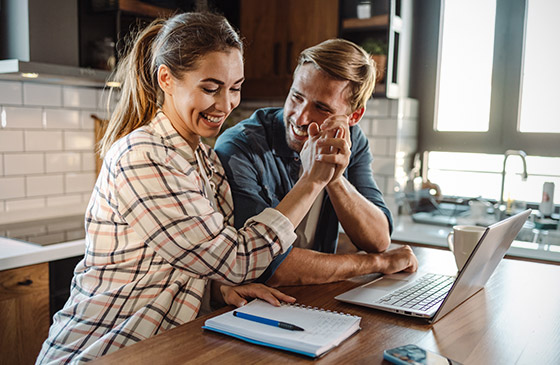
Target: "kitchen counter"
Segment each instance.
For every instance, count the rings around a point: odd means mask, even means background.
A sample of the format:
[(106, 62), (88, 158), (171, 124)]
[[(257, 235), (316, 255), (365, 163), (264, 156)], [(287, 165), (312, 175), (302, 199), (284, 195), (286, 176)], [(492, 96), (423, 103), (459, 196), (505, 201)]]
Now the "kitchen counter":
[[(29, 265), (83, 255), (85, 248), (85, 240), (81, 239), (45, 246), (29, 243), (19, 240), (0, 237), (0, 271)], [(397, 216), (394, 222), (394, 231), (391, 240), (396, 243), (408, 243), (417, 245), (448, 248), (447, 235), (453, 228), (441, 226), (417, 223), (413, 222), (410, 216)], [(560, 264), (560, 246), (549, 244), (550, 245), (515, 240), (507, 253), (508, 257), (514, 257)]]
[[(395, 216), (394, 225), (394, 230), (392, 236), (392, 241), (396, 243), (409, 243), (424, 246), (441, 247), (448, 248), (447, 237), (452, 228), (443, 226), (433, 225), (414, 222), (410, 216)], [(560, 264), (560, 246), (553, 244), (544, 244), (515, 240), (505, 256), (508, 257), (535, 260), (550, 263)]]
[(44, 246), (37, 245), (14, 239), (0, 237), (0, 271), (30, 265), (83, 255), (85, 250), (85, 240), (81, 239), (72, 241)]

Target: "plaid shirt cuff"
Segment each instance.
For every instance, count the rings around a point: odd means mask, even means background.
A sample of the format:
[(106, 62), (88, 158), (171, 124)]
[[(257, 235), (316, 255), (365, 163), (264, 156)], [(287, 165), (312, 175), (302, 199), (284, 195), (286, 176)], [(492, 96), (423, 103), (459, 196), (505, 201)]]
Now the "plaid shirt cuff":
[(259, 214), (251, 218), (251, 220), (264, 224), (274, 231), (278, 238), (281, 248), (280, 254), (286, 252), (296, 239), (295, 229), (290, 220), (277, 210), (272, 208), (267, 208)]

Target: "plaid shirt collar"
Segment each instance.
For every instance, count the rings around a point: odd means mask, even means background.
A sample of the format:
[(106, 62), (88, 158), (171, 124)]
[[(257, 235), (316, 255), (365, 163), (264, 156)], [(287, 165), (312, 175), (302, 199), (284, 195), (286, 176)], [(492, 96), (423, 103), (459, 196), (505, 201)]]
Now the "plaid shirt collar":
[[(168, 117), (164, 113), (162, 110), (158, 110), (154, 119), (150, 122), (149, 126), (159, 135), (161, 136), (165, 145), (173, 149), (187, 159), (192, 166), (196, 166), (197, 162), (195, 152), (184, 138), (176, 131)], [(207, 173), (210, 178), (215, 171), (215, 168), (210, 157), (210, 147), (199, 141), (196, 151), (198, 151), (201, 156), (206, 167), (208, 169)]]

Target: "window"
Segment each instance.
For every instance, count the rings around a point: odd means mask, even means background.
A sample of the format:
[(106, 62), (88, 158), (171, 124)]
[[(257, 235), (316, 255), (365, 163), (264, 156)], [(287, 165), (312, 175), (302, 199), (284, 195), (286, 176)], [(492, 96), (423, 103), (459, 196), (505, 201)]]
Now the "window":
[[(481, 197), (497, 201), (500, 200), (502, 172), (504, 155), (448, 152), (429, 152), (429, 160), (428, 179), (438, 184), (441, 188), (443, 195), (465, 197)], [(525, 182), (522, 178), (523, 168), (521, 158), (517, 156), (511, 156), (507, 159), (504, 183), (504, 201), (519, 201), (537, 203), (541, 201), (542, 195), (542, 189), (544, 182), (552, 182), (556, 185), (554, 195), (556, 204), (560, 195), (560, 158), (535, 156), (526, 156), (528, 177)]]
[[(560, 133), (560, 73), (557, 68), (560, 57), (560, 47), (557, 39), (553, 41), (547, 41), (560, 36), (560, 23), (556, 17), (560, 12), (560, 1), (530, 0), (528, 6), (522, 79), (521, 102), (520, 131), (524, 133)], [(560, 143), (560, 134), (558, 138)]]
[[(424, 58), (425, 63), (435, 62), (433, 75), (428, 67), (421, 70), (427, 75), (418, 77), (417, 96), (423, 105), (433, 104), (433, 109), (422, 112), (419, 144), (421, 151), (429, 151), (427, 165), (427, 177), (441, 187), (444, 194), (472, 197), (479, 196), (499, 200), (504, 152), (509, 149), (526, 151), (529, 177), (524, 183), (521, 179), (521, 160), (514, 156), (508, 158), (504, 197), (532, 202), (540, 202), (543, 182), (551, 181), (556, 183), (556, 198), (560, 192), (560, 69), (557, 65), (560, 54), (557, 37), (560, 32), (560, 23), (554, 18), (560, 11), (560, 2), (544, 0), (474, 0), (468, 1), (435, 0), (422, 3), (427, 10), (416, 8), (424, 18), (439, 14), (437, 30), (425, 31), (423, 46), (433, 37), (440, 39), (436, 50), (428, 50), (438, 56), (434, 59)], [(420, 56), (429, 51), (418, 49)], [(434, 96), (430, 100), (430, 87)]]
[[(442, 28), (440, 66), (436, 124), (435, 128), (439, 131), (487, 131), (489, 126), (491, 85), (493, 54), (496, 2), (489, 0), (472, 0), (468, 1), (449, 1), (445, 4)], [(464, 16), (465, 12), (478, 15), (476, 19), (476, 26), (473, 26), (473, 17)]]

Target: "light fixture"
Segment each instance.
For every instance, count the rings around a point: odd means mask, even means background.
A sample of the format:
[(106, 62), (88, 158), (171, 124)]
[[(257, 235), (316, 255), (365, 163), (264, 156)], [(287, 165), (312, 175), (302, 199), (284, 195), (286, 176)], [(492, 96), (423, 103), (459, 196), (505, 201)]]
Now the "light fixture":
[(115, 88), (117, 88), (121, 87), (121, 83), (117, 81), (107, 81), (105, 85), (108, 87)]
[(39, 74), (37, 73), (21, 73), (21, 76), (25, 78), (29, 78), (31, 79), (38, 78)]

